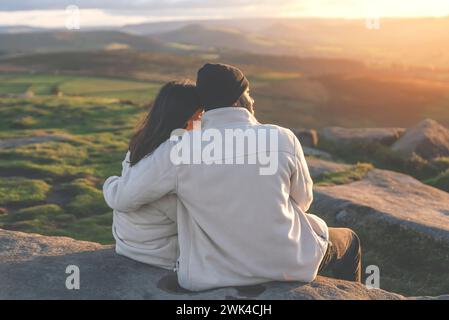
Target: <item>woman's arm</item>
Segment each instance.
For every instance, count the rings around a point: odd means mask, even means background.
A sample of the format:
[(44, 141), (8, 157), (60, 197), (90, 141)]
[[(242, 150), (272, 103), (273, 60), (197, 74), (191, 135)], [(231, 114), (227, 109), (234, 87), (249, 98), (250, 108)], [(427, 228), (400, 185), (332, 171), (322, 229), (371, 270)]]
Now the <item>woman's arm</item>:
[[(175, 191), (176, 185), (176, 169), (170, 159), (170, 154), (172, 143), (167, 142), (162, 145), (151, 155), (141, 160), (137, 165), (130, 167), (126, 159), (123, 164), (122, 175), (121, 177), (114, 176), (107, 179), (103, 186), (103, 192), (106, 203), (113, 209), (122, 212), (131, 212), (136, 210), (143, 206), (159, 199), (166, 195)], [(129, 155), (127, 157), (129, 161)]]

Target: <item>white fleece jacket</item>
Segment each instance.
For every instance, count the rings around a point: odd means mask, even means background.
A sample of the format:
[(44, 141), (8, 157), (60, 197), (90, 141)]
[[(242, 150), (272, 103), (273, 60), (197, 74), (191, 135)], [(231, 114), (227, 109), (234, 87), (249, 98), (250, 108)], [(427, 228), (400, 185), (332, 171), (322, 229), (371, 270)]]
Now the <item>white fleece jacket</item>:
[[(135, 209), (135, 210), (125, 213), (118, 210), (114, 210), (112, 232), (116, 242), (116, 252), (120, 255), (127, 257), (140, 262), (172, 270), (176, 268), (176, 262), (179, 256), (179, 252), (177, 224), (177, 195), (171, 194)], [(110, 177), (103, 186), (105, 199), (109, 206), (115, 209), (109, 201), (114, 194), (114, 190), (109, 187), (118, 183), (119, 177)], [(130, 168), (129, 159), (131, 154), (128, 152), (122, 164), (122, 177), (126, 176)]]
[[(207, 112), (203, 117), (202, 130), (214, 128), (224, 135), (225, 129), (255, 130), (262, 133), (264, 129), (276, 130), (278, 134), (277, 148), (266, 150), (277, 155), (278, 167), (274, 175), (260, 175), (261, 164), (247, 164), (251, 153), (247, 147), (243, 153), (234, 152), (233, 159), (242, 158), (246, 164), (174, 164), (170, 157), (173, 149), (179, 147), (176, 142), (168, 141), (160, 146), (152, 155), (125, 171), (121, 178), (111, 177), (105, 182), (104, 193), (107, 204), (122, 216), (137, 214), (143, 208), (169, 195), (177, 194), (177, 215), (180, 255), (177, 262), (178, 280), (182, 287), (195, 291), (230, 286), (250, 285), (271, 281), (299, 281), (310, 282), (316, 277), (318, 269), (327, 247), (328, 229), (324, 221), (316, 216), (306, 213), (312, 201), (312, 182), (300, 143), (290, 130), (271, 125), (261, 125), (247, 110), (240, 108), (223, 108)], [(185, 134), (184, 139), (192, 139), (196, 132)]]

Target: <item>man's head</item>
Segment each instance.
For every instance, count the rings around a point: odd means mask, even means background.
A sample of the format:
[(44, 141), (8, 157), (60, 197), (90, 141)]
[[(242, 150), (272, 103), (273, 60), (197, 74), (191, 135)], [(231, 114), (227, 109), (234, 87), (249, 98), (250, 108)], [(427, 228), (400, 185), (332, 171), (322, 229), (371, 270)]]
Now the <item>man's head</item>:
[(235, 67), (223, 64), (206, 64), (198, 71), (197, 82), (197, 89), (200, 99), (202, 105), (206, 111), (218, 108), (235, 106), (244, 95), (248, 94), (249, 83), (242, 71)]

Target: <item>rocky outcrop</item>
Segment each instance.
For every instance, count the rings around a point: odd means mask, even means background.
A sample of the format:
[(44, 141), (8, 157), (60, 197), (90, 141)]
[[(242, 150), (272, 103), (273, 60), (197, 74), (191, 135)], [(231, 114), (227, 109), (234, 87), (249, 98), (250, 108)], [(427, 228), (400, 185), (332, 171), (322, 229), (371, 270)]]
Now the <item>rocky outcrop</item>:
[(414, 153), (423, 158), (428, 160), (444, 156), (449, 156), (449, 130), (434, 120), (426, 119), (417, 125), (417, 126), (410, 129), (392, 146), (392, 150), (396, 151), (405, 157), (409, 157)]
[(381, 282), (383, 287), (411, 295), (423, 295), (442, 296), (434, 298), (424, 297), (414, 299), (447, 299), (449, 290), (448, 265), (449, 261), (449, 193), (440, 190), (424, 184), (409, 176), (385, 170), (371, 169), (357, 181), (332, 186), (316, 185), (314, 189), (314, 201), (310, 212), (320, 215), (332, 227), (349, 227), (357, 232), (362, 242), (364, 263), (376, 265), (382, 272)]
[(317, 131), (312, 129), (292, 129), (293, 132), (297, 137), (303, 146), (314, 148), (318, 145), (319, 139)]
[[(292, 283), (270, 283), (249, 287), (227, 288), (202, 292), (188, 292), (178, 286), (175, 273), (141, 264), (116, 255), (112, 247), (60, 237), (50, 237), (3, 230), (0, 230), (0, 299), (174, 299), (208, 299), (212, 300), (233, 299), (286, 299), (290, 300), (317, 299), (405, 299), (402, 296), (377, 289), (369, 290), (361, 284), (320, 277), (310, 284)], [(80, 273), (80, 290), (68, 290), (65, 285), (66, 279), (70, 274), (66, 274), (66, 268), (71, 265), (78, 266)]]
[(399, 225), (406, 229), (410, 229), (436, 240), (449, 243), (449, 193), (440, 190), (424, 184), (410, 176), (385, 170), (373, 169), (363, 179), (349, 184), (315, 188), (315, 199), (312, 210), (325, 213), (339, 220), (349, 227), (353, 223), (359, 223), (368, 218)]
[(307, 158), (307, 162), (310, 173), (313, 179), (314, 178), (318, 177), (323, 174), (328, 173), (333, 173), (342, 172), (350, 169), (351, 165), (340, 163), (338, 163), (323, 159), (311, 158)]
[(319, 131), (320, 139), (332, 144), (336, 144), (342, 146), (350, 146), (356, 144), (379, 144), (389, 146), (396, 142), (405, 131), (405, 129), (399, 128), (352, 128), (332, 127), (328, 127)]
[(306, 156), (313, 157), (330, 160), (331, 158), (332, 160), (332, 156), (330, 153), (314, 148), (303, 146), (302, 147), (303, 151), (305, 155)]

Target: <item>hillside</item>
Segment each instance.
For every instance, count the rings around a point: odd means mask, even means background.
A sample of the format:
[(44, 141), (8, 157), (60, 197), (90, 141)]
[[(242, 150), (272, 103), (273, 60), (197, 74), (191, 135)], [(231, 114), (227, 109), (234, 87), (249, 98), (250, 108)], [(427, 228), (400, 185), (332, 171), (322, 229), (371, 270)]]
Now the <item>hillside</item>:
[(324, 19), (302, 18), (278, 19), (274, 18), (260, 19), (226, 19), (190, 21), (177, 21), (137, 24), (116, 28), (86, 29), (82, 32), (71, 32), (22, 27), (0, 27), (0, 52), (47, 52), (81, 50), (96, 50), (108, 48), (129, 48), (147, 51), (172, 51), (190, 54), (230, 51), (242, 51), (261, 54), (290, 55), (292, 56), (358, 60), (369, 64), (386, 66), (397, 65), (404, 67), (449, 68), (449, 59), (445, 53), (448, 49), (449, 36), (446, 31), (449, 27), (449, 17), (443, 18), (381, 18), (379, 29), (369, 29), (365, 19)]
[(100, 31), (78, 32), (65, 31), (53, 32), (45, 32), (44, 31), (27, 33), (0, 33), (0, 52), (11, 54), (23, 53), (50, 52), (87, 51), (110, 49), (108, 50), (120, 49), (134, 49), (144, 51), (169, 51), (170, 49), (161, 42), (151, 38), (133, 35), (115, 31)]
[(333, 57), (344, 57), (373, 63), (398, 64), (412, 66), (440, 67), (449, 68), (449, 60), (445, 54), (448, 48), (446, 46), (449, 41), (449, 17), (444, 18), (412, 18), (406, 19), (380, 18), (380, 29), (373, 29), (366, 28), (366, 20), (320, 19), (300, 19), (282, 20), (262, 30), (261, 33), (270, 38), (275, 38), (288, 43), (286, 47), (289, 53), (299, 52), (302, 56)]
[[(449, 71), (414, 68), (407, 70), (391, 67), (370, 67), (359, 62), (345, 59), (302, 58), (286, 56), (277, 56), (226, 52), (212, 56), (194, 55), (190, 56), (168, 53), (143, 52), (132, 50), (113, 50), (115, 51), (68, 52), (27, 55), (0, 59), (0, 71), (3, 75), (3, 92), (7, 93), (8, 88), (15, 87), (20, 80), (15, 80), (14, 74), (34, 74), (121, 78), (159, 83), (179, 78), (195, 79), (198, 68), (207, 62), (219, 61), (236, 65), (243, 69), (250, 79), (252, 93), (256, 100), (256, 106), (259, 117), (263, 121), (275, 122), (288, 127), (300, 127), (319, 128), (332, 125), (351, 127), (358, 126), (385, 126), (408, 127), (427, 117), (438, 119), (443, 124), (449, 125), (449, 112), (447, 106), (449, 87)], [(302, 115), (295, 118), (291, 115)]]
[(394, 64), (406, 66), (419, 66), (449, 69), (449, 59), (445, 53), (449, 42), (449, 17), (444, 18), (380, 18), (380, 30), (367, 28), (365, 19), (315, 19), (311, 18), (269, 19), (252, 19), (185, 21), (131, 25), (125, 26), (122, 30), (131, 33), (156, 36), (173, 41), (209, 48), (224, 47), (235, 50), (242, 50), (264, 54), (293, 55), (303, 57), (338, 58), (353, 59), (374, 64), (389, 65)]
[(177, 30), (167, 32), (153, 35), (164, 42), (173, 43), (179, 43), (187, 45), (194, 45), (195, 47), (207, 50), (231, 49), (241, 51), (257, 53), (277, 53), (281, 52), (276, 47), (276, 42), (264, 37), (261, 35), (250, 34), (244, 31), (231, 27), (205, 26), (198, 24), (192, 24), (183, 27)]

